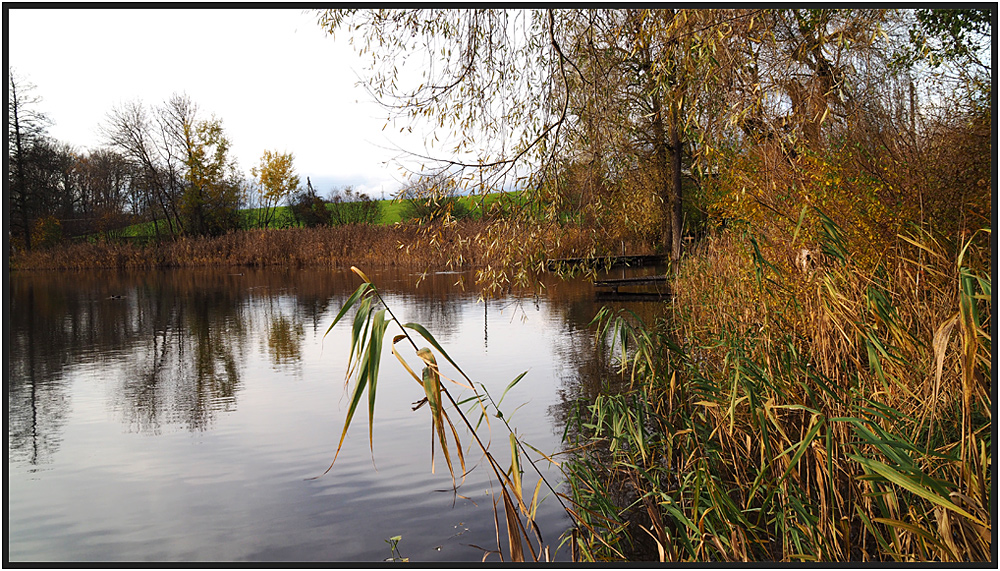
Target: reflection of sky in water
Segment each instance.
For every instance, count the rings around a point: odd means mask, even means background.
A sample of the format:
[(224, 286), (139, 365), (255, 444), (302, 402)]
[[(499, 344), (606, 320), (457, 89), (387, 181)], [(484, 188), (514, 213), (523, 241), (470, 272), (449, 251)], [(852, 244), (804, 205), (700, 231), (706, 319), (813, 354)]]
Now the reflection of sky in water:
[[(380, 560), (390, 555), (386, 538), (402, 534), (401, 552), (414, 561), (453, 560), (478, 561), (482, 554), (466, 544), (495, 545), (486, 464), (475, 466), (455, 499), (440, 449), (435, 458), (436, 474), (430, 473), (430, 418), (428, 408), (410, 409), (424, 393), (389, 352), (394, 327), (386, 337), (373, 429), (374, 460), (368, 444), (367, 394), (356, 414), (337, 463), (329, 473), (313, 481), (332, 461), (350, 399), (344, 388), (351, 320), (323, 335), (357, 280), (327, 272), (249, 272), (242, 278), (208, 272), (122, 279), (111, 284), (127, 293), (127, 303), (112, 306), (106, 300), (107, 283), (35, 284), (31, 299), (47, 301), (35, 316), (15, 314), (14, 333), (33, 342), (15, 343), (10, 371), (43, 370), (47, 378), (29, 382), (27, 373), (12, 374), (8, 430), (28, 436), (14, 443), (8, 460), (10, 560), (305, 561)], [(509, 382), (526, 370), (528, 374), (503, 399), (502, 409), (519, 434), (542, 451), (558, 451), (562, 427), (554, 426), (550, 408), (560, 401), (560, 385), (592, 343), (582, 323), (571, 322), (568, 300), (590, 295), (587, 287), (554, 304), (529, 297), (520, 302), (477, 302), (475, 295), (452, 286), (456, 275), (432, 276), (414, 290), (411, 275), (373, 275), (398, 319), (424, 324), (472, 379), (498, 400)], [(553, 550), (566, 522), (554, 497), (544, 502), (540, 524)], [(507, 434), (492, 417), (493, 432), (481, 432), (502, 465), (511, 462)], [(46, 463), (25, 461), (32, 437), (49, 441)], [(46, 329), (67, 319), (81, 324), (70, 334)], [(413, 368), (418, 364), (405, 341), (398, 346)], [(536, 480), (528, 467), (524, 481), (529, 494)], [(479, 454), (468, 452), (469, 468), (481, 463)], [(14, 296), (24, 295), (27, 282), (16, 282)], [(449, 385), (458, 401), (470, 392)], [(443, 374), (458, 377), (451, 365), (442, 364)], [(467, 450), (472, 440), (463, 429), (459, 431)], [(581, 313), (593, 315), (589, 296)]]

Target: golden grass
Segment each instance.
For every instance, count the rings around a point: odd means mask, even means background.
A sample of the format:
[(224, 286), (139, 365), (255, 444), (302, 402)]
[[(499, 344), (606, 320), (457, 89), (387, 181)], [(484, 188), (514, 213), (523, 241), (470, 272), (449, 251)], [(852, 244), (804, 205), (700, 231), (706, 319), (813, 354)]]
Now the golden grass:
[(8, 259), (11, 269), (19, 270), (40, 269), (86, 269), (99, 268), (138, 269), (164, 267), (234, 266), (267, 267), (271, 266), (300, 267), (348, 267), (353, 264), (363, 264), (369, 267), (401, 266), (405, 267), (444, 266), (456, 254), (471, 262), (477, 258), (471, 244), (463, 243), (449, 249), (433, 248), (406, 251), (406, 245), (416, 243), (424, 231), (415, 225), (376, 226), (352, 225), (348, 226), (306, 229), (300, 228), (237, 231), (215, 238), (197, 238), (181, 237), (175, 241), (144, 246), (127, 243), (86, 243), (57, 246), (50, 249), (15, 253)]
[[(670, 321), (647, 327), (624, 315), (602, 315), (604, 326), (627, 332), (629, 350), (621, 360), (633, 388), (620, 395), (599, 396), (589, 408), (592, 441), (606, 444), (605, 472), (591, 472), (587, 459), (571, 467), (574, 498), (595, 513), (631, 530), (625, 534), (611, 525), (579, 545), (587, 558), (618, 558), (605, 544), (617, 547), (648, 535), (656, 546), (652, 554), (665, 561), (988, 561), (992, 552), (992, 359), (991, 234), (985, 230), (956, 245), (921, 229), (903, 237), (875, 263), (854, 264), (849, 243), (830, 244), (848, 253), (845, 263), (828, 258), (813, 273), (796, 271), (791, 241), (731, 231), (710, 238), (679, 269)], [(615, 485), (630, 490), (631, 505), (609, 504)], [(648, 515), (627, 522), (624, 513)]]
[(601, 234), (578, 226), (552, 224), (538, 225), (503, 219), (494, 221), (466, 220), (420, 224), (412, 223), (387, 226), (364, 225), (236, 231), (217, 238), (182, 237), (172, 242), (144, 245), (125, 242), (108, 242), (65, 244), (29, 252), (19, 251), (8, 257), (11, 270), (145, 269), (179, 267), (330, 267), (344, 269), (357, 265), (370, 268), (401, 267), (422, 270), (431, 269), (478, 270), (477, 282), (490, 294), (528, 287), (546, 271), (546, 259), (614, 255), (624, 250), (631, 254), (652, 254), (651, 245), (635, 240), (605, 244)]

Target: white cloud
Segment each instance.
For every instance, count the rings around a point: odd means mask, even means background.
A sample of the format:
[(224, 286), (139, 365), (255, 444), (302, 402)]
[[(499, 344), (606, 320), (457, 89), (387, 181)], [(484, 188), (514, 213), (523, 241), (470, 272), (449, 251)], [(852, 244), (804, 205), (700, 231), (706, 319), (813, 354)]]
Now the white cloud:
[(316, 16), (298, 9), (9, 9), (7, 50), (10, 67), (37, 87), (36, 94), (43, 98), (39, 107), (53, 120), (51, 136), (85, 149), (100, 146), (98, 127), (112, 107), (138, 98), (148, 104), (159, 104), (176, 92), (186, 92), (206, 116), (213, 114), (222, 120), (242, 169), (248, 172), (266, 148), (295, 154), (299, 175), (354, 185), (372, 194), (395, 192), (400, 177), (393, 166), (383, 164), (397, 154), (384, 148), (394, 146), (384, 135), (399, 129), (382, 129), (387, 116), (356, 83), (361, 63), (345, 40), (328, 37), (316, 23)]

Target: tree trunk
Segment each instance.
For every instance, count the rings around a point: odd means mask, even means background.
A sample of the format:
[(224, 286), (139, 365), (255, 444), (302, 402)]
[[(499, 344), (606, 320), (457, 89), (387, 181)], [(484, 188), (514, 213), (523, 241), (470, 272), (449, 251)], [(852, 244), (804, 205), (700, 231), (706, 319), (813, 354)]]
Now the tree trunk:
[(654, 142), (654, 158), (656, 167), (659, 172), (660, 195), (661, 201), (661, 238), (664, 248), (672, 251), (673, 236), (672, 225), (672, 200), (673, 196), (672, 181), (670, 175), (670, 159), (662, 113), (662, 107), (658, 95), (654, 94), (652, 101), (652, 126)]
[(14, 117), (15, 151), (16, 153), (15, 164), (16, 168), (17, 200), (20, 204), (20, 211), (22, 223), (22, 229), (24, 240), (24, 248), (27, 252), (31, 250), (31, 242), (28, 207), (28, 194), (26, 178), (24, 173), (25, 165), (21, 128), (18, 112), (17, 97), (15, 92), (15, 104), (12, 110)]
[(670, 131), (671, 139), (670, 149), (672, 168), (672, 184), (673, 188), (672, 199), (672, 261), (680, 260), (681, 252), (683, 227), (682, 210), (682, 145), (679, 127), (679, 111), (675, 108), (672, 112)]

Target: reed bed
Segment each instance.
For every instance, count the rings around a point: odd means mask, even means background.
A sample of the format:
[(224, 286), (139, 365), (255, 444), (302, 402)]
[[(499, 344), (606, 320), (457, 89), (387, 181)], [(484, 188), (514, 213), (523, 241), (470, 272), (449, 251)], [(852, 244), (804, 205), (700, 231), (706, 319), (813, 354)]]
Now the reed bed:
[(824, 254), (818, 267), (798, 270), (789, 242), (770, 241), (748, 229), (712, 236), (679, 269), (670, 319), (647, 324), (628, 313), (603, 312), (597, 320), (604, 348), (614, 347), (621, 376), (632, 387), (618, 394), (601, 396), (583, 410), (571, 431), (587, 452), (566, 465), (580, 518), (579, 549), (586, 559), (654, 558), (663, 561), (897, 561), (983, 562), (992, 559), (993, 426), (991, 234), (987, 229), (952, 243), (924, 228), (913, 229), (876, 263), (857, 264), (833, 222), (816, 211)]
[(345, 269), (357, 264), (372, 268), (397, 266), (418, 269), (479, 270), (479, 284), (492, 286), (487, 293), (497, 294), (516, 286), (527, 287), (546, 271), (545, 262), (551, 258), (613, 255), (625, 249), (631, 254), (652, 253), (652, 247), (640, 241), (605, 244), (592, 230), (576, 226), (555, 224), (541, 225), (502, 219), (493, 221), (473, 220), (448, 221), (421, 224), (404, 223), (387, 226), (357, 224), (332, 227), (243, 230), (216, 237), (181, 237), (174, 241), (144, 244), (109, 241), (57, 245), (51, 248), (14, 252), (8, 258), (9, 267), (14, 270), (150, 269), (155, 268), (223, 266), (244, 267), (336, 267)]
[(458, 254), (464, 260), (474, 261), (477, 256), (472, 242), (463, 242), (448, 250), (431, 248), (406, 251), (406, 245), (416, 243), (426, 231), (417, 225), (402, 225), (390, 226), (353, 225), (321, 228), (298, 228), (236, 231), (219, 237), (181, 237), (175, 241), (146, 245), (109, 242), (70, 244), (47, 249), (12, 254), (9, 259), (10, 268), (17, 270), (40, 269), (137, 269), (167, 267), (233, 266), (267, 267), (272, 266), (297, 267), (348, 267), (355, 263), (363, 263), (370, 267), (397, 266), (446, 266), (451, 254)]

